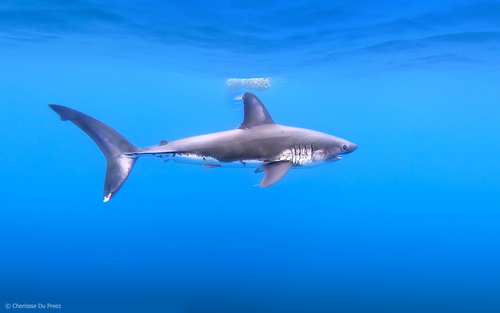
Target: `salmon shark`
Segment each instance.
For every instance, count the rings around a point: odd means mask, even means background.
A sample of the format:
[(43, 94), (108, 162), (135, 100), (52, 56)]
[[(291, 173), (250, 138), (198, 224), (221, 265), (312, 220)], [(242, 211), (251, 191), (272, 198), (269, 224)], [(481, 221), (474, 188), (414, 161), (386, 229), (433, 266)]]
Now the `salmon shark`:
[(256, 173), (264, 171), (264, 176), (259, 186), (264, 188), (275, 184), (292, 168), (304, 168), (328, 163), (340, 160), (339, 155), (350, 153), (357, 149), (357, 145), (341, 138), (312, 130), (285, 126), (276, 124), (261, 101), (252, 93), (247, 92), (242, 96), (244, 107), (244, 121), (238, 129), (185, 138), (167, 142), (162, 139), (158, 145), (141, 148), (135, 146), (113, 128), (92, 117), (68, 107), (52, 104), (48, 104), (60, 117), (62, 121), (69, 120), (89, 135), (106, 157), (107, 163), (104, 185), (104, 202), (109, 201), (119, 190), (127, 178), (137, 158), (148, 156), (177, 162), (203, 165), (207, 168), (230, 167), (255, 168)]

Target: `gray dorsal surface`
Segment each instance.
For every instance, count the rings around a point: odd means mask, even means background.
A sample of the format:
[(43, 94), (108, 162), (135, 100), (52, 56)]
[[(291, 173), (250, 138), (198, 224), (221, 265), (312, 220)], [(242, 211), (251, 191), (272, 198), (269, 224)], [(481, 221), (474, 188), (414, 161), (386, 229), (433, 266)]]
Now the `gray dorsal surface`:
[(239, 129), (247, 129), (255, 126), (259, 126), (267, 124), (275, 124), (269, 113), (265, 107), (260, 100), (252, 93), (247, 92), (241, 97), (244, 101), (244, 120)]

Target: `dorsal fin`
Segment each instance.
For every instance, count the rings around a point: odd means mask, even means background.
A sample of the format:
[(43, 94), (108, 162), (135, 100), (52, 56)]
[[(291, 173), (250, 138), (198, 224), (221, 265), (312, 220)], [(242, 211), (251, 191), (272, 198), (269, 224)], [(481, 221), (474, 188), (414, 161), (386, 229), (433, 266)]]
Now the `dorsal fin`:
[(271, 117), (267, 110), (260, 100), (252, 93), (247, 92), (241, 97), (244, 101), (244, 120), (239, 129), (245, 129), (266, 124), (273, 124), (275, 123)]

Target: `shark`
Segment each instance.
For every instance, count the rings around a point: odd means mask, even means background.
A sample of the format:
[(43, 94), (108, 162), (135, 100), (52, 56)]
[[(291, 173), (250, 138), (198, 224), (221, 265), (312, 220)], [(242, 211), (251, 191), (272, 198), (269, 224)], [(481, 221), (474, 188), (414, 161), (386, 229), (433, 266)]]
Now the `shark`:
[(268, 111), (259, 98), (249, 91), (240, 96), (243, 100), (244, 118), (239, 128), (231, 130), (184, 138), (171, 141), (161, 140), (158, 144), (146, 147), (136, 147), (116, 130), (102, 122), (86, 114), (62, 105), (48, 104), (57, 113), (62, 121), (70, 121), (82, 130), (94, 141), (106, 158), (107, 162), (104, 184), (104, 202), (108, 202), (120, 189), (129, 175), (136, 160), (142, 157), (162, 158), (165, 162), (171, 160), (178, 163), (200, 164), (207, 168), (230, 167), (255, 168), (254, 173), (264, 172), (264, 176), (258, 186), (265, 188), (275, 184), (292, 168), (306, 168), (334, 162), (341, 159), (340, 155), (351, 153), (357, 149), (357, 145), (344, 139), (313, 130), (286, 126), (275, 123)]

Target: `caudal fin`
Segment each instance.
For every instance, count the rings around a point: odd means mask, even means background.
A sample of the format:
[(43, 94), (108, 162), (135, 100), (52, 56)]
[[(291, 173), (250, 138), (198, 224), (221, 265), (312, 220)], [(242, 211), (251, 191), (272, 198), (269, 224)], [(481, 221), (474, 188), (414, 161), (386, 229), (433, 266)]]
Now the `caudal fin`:
[(119, 190), (127, 178), (135, 162), (136, 158), (125, 155), (125, 153), (130, 153), (139, 150), (118, 132), (109, 126), (83, 113), (61, 105), (49, 104), (49, 107), (59, 114), (62, 121), (69, 120), (90, 136), (100, 149), (106, 158), (107, 164), (104, 186), (104, 202), (109, 201)]

